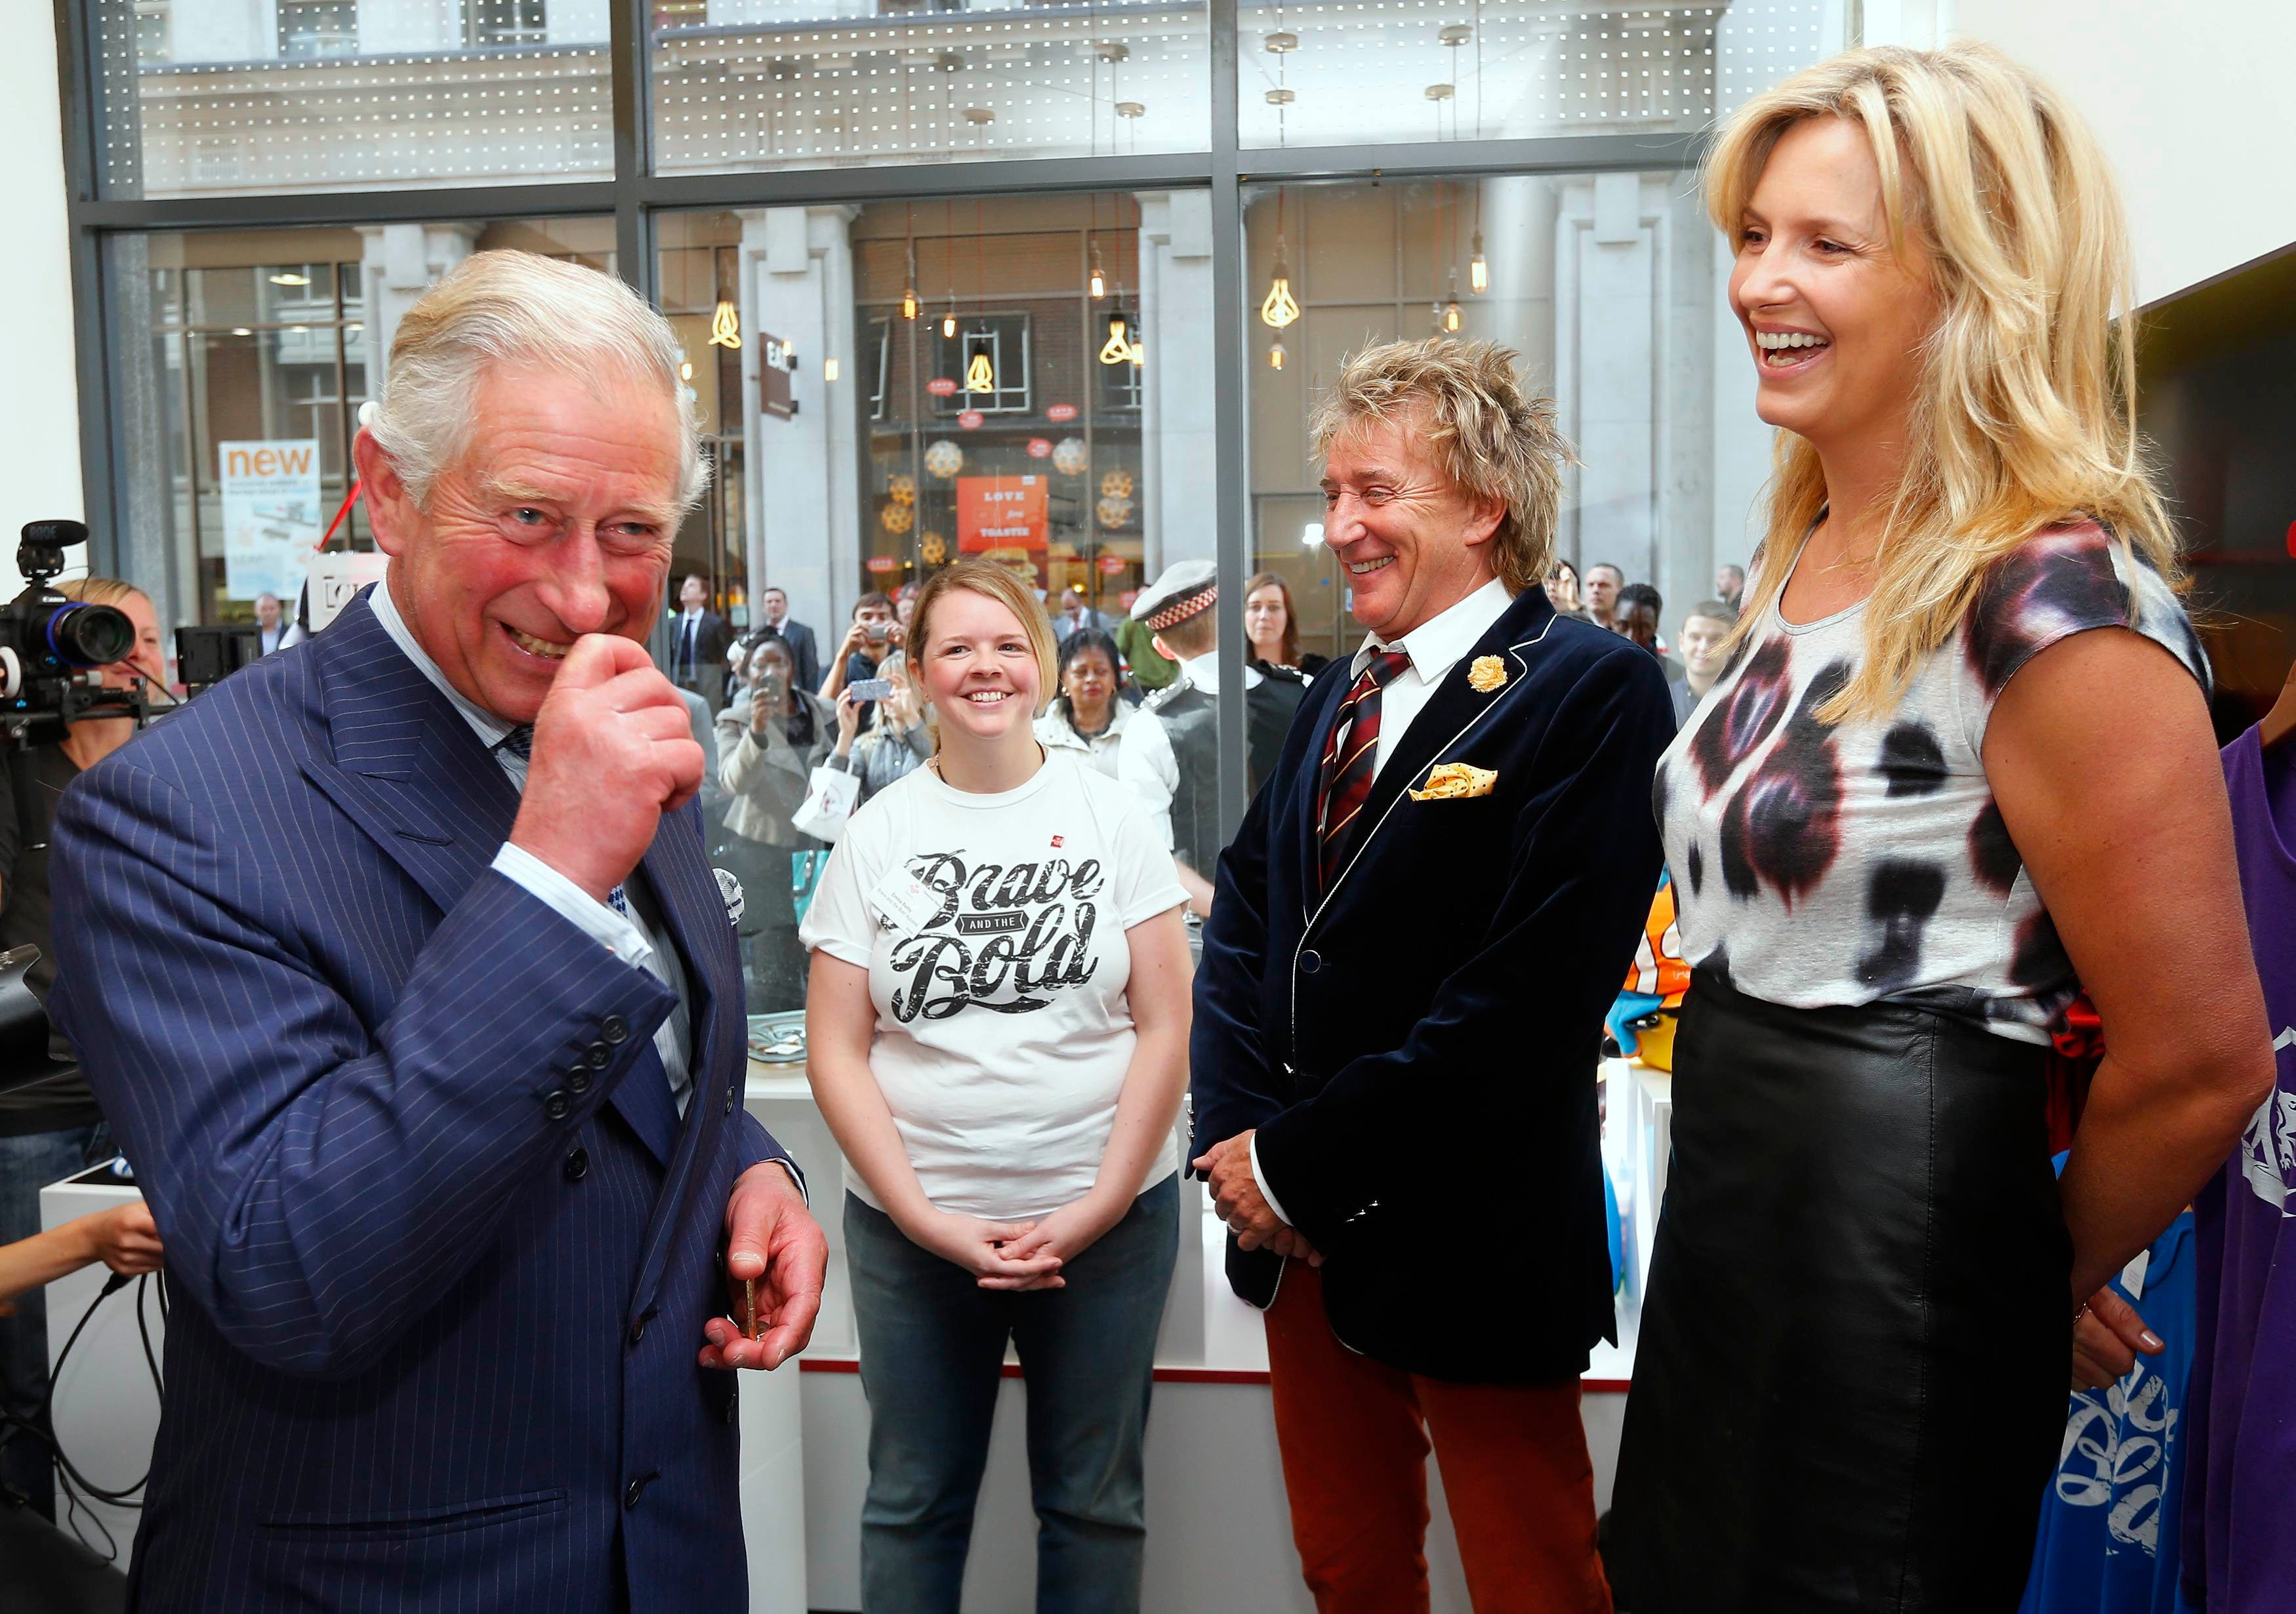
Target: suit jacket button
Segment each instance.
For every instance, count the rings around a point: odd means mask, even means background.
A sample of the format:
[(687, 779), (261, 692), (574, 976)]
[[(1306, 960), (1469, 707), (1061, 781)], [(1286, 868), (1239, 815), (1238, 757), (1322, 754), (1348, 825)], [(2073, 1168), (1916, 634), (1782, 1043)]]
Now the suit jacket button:
[(566, 1089), (578, 1096), (586, 1094), (592, 1086), (594, 1079), (586, 1066), (578, 1066), (568, 1073), (564, 1079)]
[(649, 1474), (632, 1479), (626, 1489), (625, 1497), (626, 1509), (635, 1510), (644, 1489), (654, 1475)]
[(585, 1053), (584, 1061), (592, 1070), (603, 1071), (609, 1066), (612, 1058), (611, 1051), (604, 1042), (592, 1044)]
[(642, 1343), (646, 1329), (646, 1317), (641, 1316), (634, 1321), (629, 1331), (629, 1341), (633, 1348)]
[(629, 1028), (625, 1019), (618, 1015), (609, 1015), (600, 1027), (600, 1035), (603, 1041), (610, 1045), (619, 1045), (627, 1040), (629, 1034)]
[(1323, 961), (1319, 953), (1312, 948), (1302, 952), (1300, 956), (1299, 966), (1302, 972), (1311, 974), (1318, 972), (1322, 966)]
[(586, 1149), (578, 1148), (566, 1158), (563, 1168), (564, 1178), (570, 1183), (578, 1183), (586, 1176), (589, 1167), (589, 1158)]
[(544, 1107), (545, 1115), (552, 1120), (563, 1119), (570, 1111), (570, 1102), (566, 1092), (554, 1090), (545, 1097)]

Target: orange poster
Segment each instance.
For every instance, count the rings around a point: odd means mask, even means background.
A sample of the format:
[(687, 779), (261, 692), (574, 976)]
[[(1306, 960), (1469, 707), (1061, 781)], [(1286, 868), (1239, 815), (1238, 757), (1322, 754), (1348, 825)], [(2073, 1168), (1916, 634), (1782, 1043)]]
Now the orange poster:
[(957, 478), (959, 549), (967, 553), (1013, 548), (1044, 551), (1048, 545), (1047, 479), (1039, 474)]

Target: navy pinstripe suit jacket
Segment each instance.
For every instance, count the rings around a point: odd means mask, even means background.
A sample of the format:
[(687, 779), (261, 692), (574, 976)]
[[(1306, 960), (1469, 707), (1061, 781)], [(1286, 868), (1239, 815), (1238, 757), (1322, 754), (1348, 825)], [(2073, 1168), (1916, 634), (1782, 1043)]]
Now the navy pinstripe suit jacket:
[(164, 1239), (173, 1295), (161, 1418), (131, 1597), (138, 1610), (685, 1610), (746, 1608), (733, 1374), (698, 1366), (704, 1320), (723, 1310), (722, 1218), (734, 1177), (782, 1151), (739, 1106), (746, 1042), (736, 947), (692, 805), (665, 820), (641, 868), (694, 985), (693, 1097), (681, 1122), (651, 1041), (674, 997), (488, 865), (513, 823), (518, 797), (465, 722), (388, 639), (362, 596), (322, 635), (248, 668), (77, 780), (57, 814), (53, 873), (61, 983), (53, 1004), (135, 1167)]

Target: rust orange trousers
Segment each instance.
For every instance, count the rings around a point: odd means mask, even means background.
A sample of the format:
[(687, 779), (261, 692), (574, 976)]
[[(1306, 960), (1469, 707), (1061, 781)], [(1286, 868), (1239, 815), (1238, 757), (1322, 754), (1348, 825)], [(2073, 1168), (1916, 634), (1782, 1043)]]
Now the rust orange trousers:
[(1579, 1412), (1579, 1382), (1527, 1385), (1463, 1385), (1409, 1374), (1352, 1352), (1333, 1335), (1324, 1311), (1319, 1271), (1301, 1261), (1287, 1262), (1276, 1302), (1265, 1315), (1275, 1424), (1297, 1545), (1319, 1614), (1425, 1614), (1430, 1598), (1423, 1537), (1429, 1520), (1425, 1462), (1432, 1441), (1475, 1614), (1610, 1614), (1611, 1601), (1597, 1549), (1592, 1470)]

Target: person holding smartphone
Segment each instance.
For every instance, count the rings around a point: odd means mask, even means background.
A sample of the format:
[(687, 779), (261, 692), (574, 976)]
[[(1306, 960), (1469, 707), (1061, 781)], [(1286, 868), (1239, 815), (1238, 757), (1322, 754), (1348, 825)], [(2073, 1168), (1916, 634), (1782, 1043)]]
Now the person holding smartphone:
[[(836, 709), (837, 743), (824, 766), (853, 774), (861, 782), (853, 808), (857, 811), (878, 792), (909, 774), (932, 754), (932, 743), (924, 712), (903, 651), (890, 653), (880, 666), (880, 677), (850, 682), (839, 698)], [(860, 714), (873, 702), (874, 717), (865, 729)]]
[(912, 619), (915, 675), (936, 715), (937, 756), (879, 794), (839, 840), (801, 930), (812, 954), (807, 1021), (812, 1090), (847, 1161), (844, 1217), (863, 1387), (871, 1409), (868, 1487), (861, 1521), (862, 1607), (871, 1614), (956, 1614), (1006, 1344), (1017, 1345), (1027, 1390), (1032, 1494), (1039, 1517), (1037, 1607), (1118, 1614), (1139, 1609), (1144, 1554), (1144, 1444), (1154, 1345), (1180, 1238), (1174, 1124), (1186, 1080), (1191, 970), (1174, 865), (1131, 794), (1068, 751), (1047, 751), (1031, 731), (1054, 676), (1051, 627), (1019, 577), (990, 562), (963, 561), (926, 583)]
[[(899, 648), (905, 637), (893, 602), (882, 592), (870, 592), (856, 601), (847, 633), (833, 660), (833, 668), (819, 691), (822, 700), (834, 707), (848, 684), (874, 677), (891, 650)], [(874, 701), (865, 702), (857, 713), (860, 726), (865, 730), (873, 716)]]

